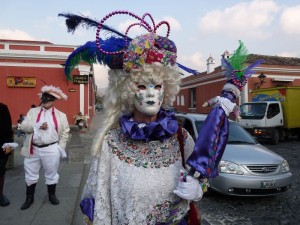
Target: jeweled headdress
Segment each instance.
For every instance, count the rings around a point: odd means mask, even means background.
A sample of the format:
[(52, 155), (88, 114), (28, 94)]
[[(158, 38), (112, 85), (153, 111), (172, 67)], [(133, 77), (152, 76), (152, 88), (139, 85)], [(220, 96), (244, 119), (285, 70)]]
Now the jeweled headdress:
[[(97, 27), (96, 36), (96, 40), (88, 42), (75, 50), (68, 58), (65, 64), (65, 73), (68, 79), (71, 79), (70, 75), (75, 66), (76, 66), (82, 61), (91, 64), (98, 62), (107, 66), (112, 69), (123, 69), (127, 72), (140, 69), (145, 64), (160, 63), (166, 66), (173, 66), (176, 64), (182, 69), (190, 73), (196, 74), (198, 71), (187, 68), (176, 62), (177, 54), (176, 44), (168, 38), (170, 31), (170, 24), (166, 21), (162, 21), (157, 24), (156, 25), (153, 18), (149, 13), (145, 13), (141, 18), (133, 13), (127, 11), (119, 10), (108, 14), (99, 22), (86, 17), (67, 13), (68, 14), (59, 14), (59, 16), (67, 17), (66, 22), (69, 32), (74, 32), (80, 24), (88, 28), (91, 27)], [(135, 18), (137, 22), (130, 25), (124, 34), (104, 24), (105, 21), (111, 17), (120, 14), (124, 14)], [(141, 26), (148, 32), (133, 39), (128, 36), (128, 33), (133, 26)], [(163, 25), (167, 26), (167, 34), (165, 38), (156, 34), (157, 29)], [(103, 38), (100, 37), (100, 31), (103, 30), (110, 33), (109, 37)], [(146, 17), (149, 17), (151, 21), (151, 25), (146, 21)]]

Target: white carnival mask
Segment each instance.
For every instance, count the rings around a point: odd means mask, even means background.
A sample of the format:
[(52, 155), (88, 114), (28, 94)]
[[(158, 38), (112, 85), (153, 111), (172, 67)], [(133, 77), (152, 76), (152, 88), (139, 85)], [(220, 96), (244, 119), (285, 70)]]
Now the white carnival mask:
[(140, 82), (136, 84), (136, 89), (134, 101), (134, 105), (137, 110), (146, 115), (156, 115), (159, 111), (163, 101), (164, 95), (164, 87), (162, 83), (146, 83)]

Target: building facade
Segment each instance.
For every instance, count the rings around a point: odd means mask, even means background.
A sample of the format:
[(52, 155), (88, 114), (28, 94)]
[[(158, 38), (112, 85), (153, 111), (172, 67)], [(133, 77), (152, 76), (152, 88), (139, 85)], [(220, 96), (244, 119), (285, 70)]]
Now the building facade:
[[(252, 100), (252, 90), (260, 88), (267, 88), (279, 86), (300, 86), (300, 58), (296, 58), (273, 56), (250, 54), (247, 63), (251, 64), (258, 59), (265, 59), (264, 63), (254, 69), (255, 73), (250, 77), (247, 84), (243, 89), (240, 97), (237, 103), (241, 104)], [(208, 113), (211, 109), (208, 107), (202, 107), (202, 105), (205, 101), (221, 94), (222, 89), (226, 81), (225, 77), (223, 74), (223, 70), (220, 66), (216, 68), (210, 68), (213, 64), (211, 55), (207, 61), (207, 71), (187, 77), (182, 79), (181, 90), (177, 96), (176, 100), (173, 105), (176, 110), (181, 112), (204, 113)], [(225, 52), (222, 56), (223, 57), (229, 56), (228, 52)]]
[(72, 73), (73, 81), (67, 81), (64, 72), (64, 63), (71, 52), (79, 46), (56, 45), (49, 42), (39, 41), (0, 40), (0, 101), (8, 105), (12, 118), (13, 125), (16, 125), (20, 114), (26, 115), (32, 104), (37, 106), (41, 103), (38, 94), (44, 85), (51, 85), (58, 86), (68, 97), (68, 101), (57, 101), (55, 106), (62, 111), (66, 113), (70, 126), (74, 121), (73, 117), (80, 112), (89, 116), (91, 120), (95, 112), (94, 106), (95, 98), (95, 90), (94, 73), (93, 66), (84, 64), (83, 63), (76, 67)]

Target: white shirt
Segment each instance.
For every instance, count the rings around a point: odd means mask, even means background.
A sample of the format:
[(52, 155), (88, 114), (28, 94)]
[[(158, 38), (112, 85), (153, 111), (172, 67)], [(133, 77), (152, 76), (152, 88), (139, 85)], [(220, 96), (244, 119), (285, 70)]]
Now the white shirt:
[[(53, 109), (53, 108), (48, 109), (42, 108), (42, 112), (41, 113), (39, 122), (36, 123), (34, 127), (33, 142), (35, 144), (40, 145), (52, 143), (58, 141), (58, 134), (55, 128), (55, 126), (52, 113)], [(48, 126), (48, 128), (49, 129), (45, 130), (40, 129), (40, 126), (45, 122), (47, 122)]]

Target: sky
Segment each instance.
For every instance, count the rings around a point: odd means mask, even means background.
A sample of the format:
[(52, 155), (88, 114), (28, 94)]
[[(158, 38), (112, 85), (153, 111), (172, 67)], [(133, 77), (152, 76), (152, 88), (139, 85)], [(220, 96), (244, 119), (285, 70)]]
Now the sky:
[[(215, 59), (215, 66), (219, 66), (221, 56), (226, 50), (232, 53), (238, 46), (238, 41), (242, 40), (250, 53), (256, 54), (291, 57), (300, 57), (300, 0), (216, 0), (212, 1), (206, 0), (153, 0), (149, 1), (143, 0), (80, 0), (54, 0), (50, 1), (32, 0), (19, 0), (5, 1), (1, 2), (0, 25), (0, 39), (47, 41), (60, 45), (82, 45), (89, 41), (94, 41), (96, 30), (81, 28), (72, 34), (67, 32), (64, 17), (58, 17), (58, 13), (71, 13), (84, 15), (99, 21), (109, 13), (116, 10), (126, 10), (132, 12), (141, 17), (145, 13), (150, 13), (155, 20), (156, 24), (164, 20), (169, 22), (171, 29), (169, 38), (174, 41), (177, 47), (177, 62), (203, 73), (207, 69), (206, 62), (207, 58), (211, 56)], [(126, 29), (131, 23), (136, 22), (131, 16), (117, 15), (106, 20), (105, 24), (110, 26), (124, 33)], [(107, 87), (107, 68), (96, 65), (96, 79), (97, 87), (101, 89)], [(129, 33), (130, 38), (146, 32), (135, 27)], [(162, 36), (166, 35), (166, 28), (162, 25), (157, 33)]]

